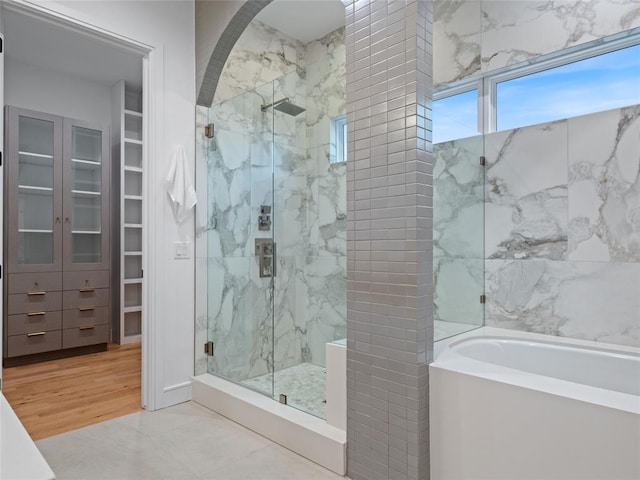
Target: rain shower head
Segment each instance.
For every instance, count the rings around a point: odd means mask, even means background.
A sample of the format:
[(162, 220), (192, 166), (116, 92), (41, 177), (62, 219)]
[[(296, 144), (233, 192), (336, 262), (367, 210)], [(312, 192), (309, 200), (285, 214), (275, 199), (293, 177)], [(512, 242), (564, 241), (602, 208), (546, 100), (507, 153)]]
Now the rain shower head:
[(289, 98), (287, 97), (271, 104), (261, 106), (261, 111), (263, 112), (267, 110), (268, 108), (273, 107), (274, 109), (294, 117), (305, 111), (305, 109), (294, 104), (290, 102)]

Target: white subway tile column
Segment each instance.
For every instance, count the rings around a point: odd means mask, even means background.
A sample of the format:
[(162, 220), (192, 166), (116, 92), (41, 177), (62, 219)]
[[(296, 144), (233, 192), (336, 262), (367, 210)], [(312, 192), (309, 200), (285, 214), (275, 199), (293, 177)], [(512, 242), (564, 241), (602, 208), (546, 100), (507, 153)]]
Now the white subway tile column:
[(432, 45), (432, 1), (412, 0), (343, 0), (346, 7), (348, 149), (347, 184), (348, 219), (347, 380), (347, 427), (348, 475), (354, 479), (429, 479), (428, 366), (433, 354), (432, 263), (432, 173), (433, 161), (431, 141)]

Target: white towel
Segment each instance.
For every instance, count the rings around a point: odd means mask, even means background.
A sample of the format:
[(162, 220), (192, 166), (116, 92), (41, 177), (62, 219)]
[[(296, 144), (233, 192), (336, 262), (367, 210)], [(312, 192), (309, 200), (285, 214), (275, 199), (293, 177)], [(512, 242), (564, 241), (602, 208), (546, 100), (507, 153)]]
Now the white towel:
[(165, 186), (171, 202), (175, 218), (178, 223), (182, 222), (188, 217), (190, 210), (197, 204), (197, 199), (195, 189), (191, 179), (187, 164), (187, 156), (184, 146), (180, 145), (175, 148), (172, 156), (169, 171), (165, 182)]

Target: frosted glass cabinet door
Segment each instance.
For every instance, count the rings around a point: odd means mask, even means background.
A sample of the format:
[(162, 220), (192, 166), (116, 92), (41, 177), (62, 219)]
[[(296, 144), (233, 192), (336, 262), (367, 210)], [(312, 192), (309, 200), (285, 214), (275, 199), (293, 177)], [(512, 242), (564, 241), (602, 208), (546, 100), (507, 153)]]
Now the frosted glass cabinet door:
[(62, 179), (62, 121), (61, 117), (11, 107), (7, 107), (6, 114), (7, 136), (7, 211), (8, 267), (10, 272), (35, 272), (59, 270), (61, 266), (62, 198), (60, 187)]
[(109, 234), (108, 230), (109, 178), (108, 133), (101, 127), (64, 119), (64, 230), (65, 234), (64, 253), (64, 261), (65, 269), (83, 270), (109, 267)]

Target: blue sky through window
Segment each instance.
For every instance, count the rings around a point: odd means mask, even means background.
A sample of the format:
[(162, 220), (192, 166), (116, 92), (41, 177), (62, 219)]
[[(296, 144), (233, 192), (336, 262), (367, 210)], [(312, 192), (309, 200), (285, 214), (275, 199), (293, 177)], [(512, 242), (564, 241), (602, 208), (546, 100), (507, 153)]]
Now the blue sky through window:
[(433, 102), (432, 106), (433, 124), (432, 140), (434, 144), (440, 143), (446, 141), (478, 135), (478, 113), (477, 90), (470, 91), (441, 99)]
[(637, 45), (540, 72), (499, 83), (497, 87), (497, 129), (502, 130), (597, 112), (640, 103), (640, 45)]

